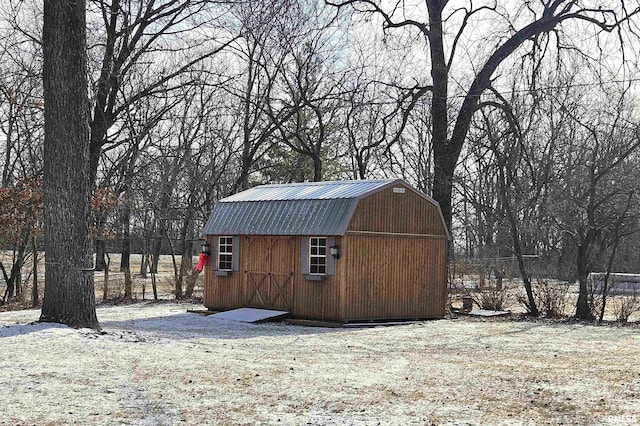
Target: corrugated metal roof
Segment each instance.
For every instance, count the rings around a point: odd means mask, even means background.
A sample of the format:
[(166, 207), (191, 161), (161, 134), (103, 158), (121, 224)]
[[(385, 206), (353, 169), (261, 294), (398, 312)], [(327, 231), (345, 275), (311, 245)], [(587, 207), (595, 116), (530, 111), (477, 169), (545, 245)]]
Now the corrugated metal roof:
[[(344, 235), (348, 226), (359, 199), (363, 198), (391, 186), (398, 184), (406, 185), (401, 179), (313, 182), (267, 185), (261, 185), (220, 200), (216, 204), (206, 225), (203, 230), (203, 234), (222, 235)], [(438, 205), (433, 199), (413, 189), (406, 186), (433, 204)], [(443, 224), (444, 220), (440, 211)]]
[(320, 182), (312, 182), (268, 185), (261, 185), (220, 200), (222, 202), (263, 201), (292, 200), (311, 200), (344, 199), (358, 198), (373, 191), (383, 188), (393, 182), (401, 181), (397, 179), (379, 180), (342, 181)]
[(216, 204), (204, 229), (204, 234), (229, 235), (343, 235), (358, 201), (357, 199), (331, 199), (329, 200), (287, 200), (240, 202), (220, 202)]

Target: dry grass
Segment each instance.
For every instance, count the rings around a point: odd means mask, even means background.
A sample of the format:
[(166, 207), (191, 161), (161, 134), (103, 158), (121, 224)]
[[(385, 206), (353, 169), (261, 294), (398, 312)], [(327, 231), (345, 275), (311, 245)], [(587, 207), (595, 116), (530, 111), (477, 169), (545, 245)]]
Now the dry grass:
[[(170, 255), (163, 255), (160, 260), (158, 267), (158, 272), (155, 276), (159, 299), (175, 299), (175, 280), (173, 260)], [(146, 278), (139, 275), (142, 256), (138, 254), (131, 254), (130, 267), (133, 284), (133, 291), (132, 295), (134, 300), (148, 300), (153, 299), (152, 282), (152, 277), (149, 272)], [(108, 292), (107, 297), (108, 301), (118, 300), (124, 296), (125, 279), (124, 272), (120, 272), (120, 254), (111, 254), (109, 263), (108, 286)], [(17, 295), (14, 301), (4, 306), (0, 306), (0, 311), (29, 308), (32, 301), (32, 288), (33, 278), (31, 272), (31, 264), (23, 267), (23, 280), (22, 293)], [(94, 284), (97, 303), (101, 303), (103, 299), (104, 272), (94, 272)], [(41, 254), (38, 271), (39, 300), (42, 301), (45, 279), (43, 254)], [(197, 279), (193, 297), (197, 299), (202, 298), (203, 282), (202, 273)], [(10, 253), (6, 252), (0, 252), (4, 262), (9, 260)], [(176, 255), (175, 260), (179, 268), (182, 256)], [(0, 291), (4, 292), (4, 287), (0, 284)], [(186, 285), (186, 280), (183, 286), (183, 292)], [(194, 266), (197, 261), (194, 256)]]
[[(453, 307), (458, 308), (462, 307), (462, 295), (472, 292), (477, 307), (490, 308), (490, 303), (483, 304), (483, 302), (498, 302), (494, 306), (516, 313), (525, 313), (525, 308), (517, 302), (524, 299), (524, 289), (519, 279), (504, 280), (504, 293), (494, 291), (495, 281), (489, 278), (478, 275), (477, 271), (467, 264), (457, 264), (456, 275), (454, 279), (460, 290), (451, 292), (450, 302)], [(534, 283), (535, 290), (539, 293), (541, 299), (556, 311), (548, 317), (571, 317), (574, 313), (578, 286), (550, 280)], [(609, 296), (604, 317), (605, 321), (618, 321), (623, 310), (628, 322), (640, 321), (640, 305), (628, 296)], [(156, 279), (159, 299), (169, 300), (174, 299), (175, 291), (174, 264), (171, 255), (161, 256)], [(141, 259), (141, 255), (133, 254), (131, 258), (131, 268), (133, 283), (133, 300), (149, 300), (153, 298), (151, 274), (144, 278), (139, 275)], [(119, 271), (120, 261), (120, 254), (110, 254), (110, 261), (107, 301), (118, 301), (124, 294), (124, 273)], [(17, 298), (15, 302), (7, 306), (0, 306), (0, 310), (24, 309), (31, 306), (31, 278), (23, 286), (23, 296)], [(94, 273), (96, 301), (101, 304), (103, 297), (104, 272)], [(198, 299), (202, 298), (203, 288), (203, 274), (199, 274), (193, 298)], [(38, 279), (41, 301), (44, 281), (44, 269), (40, 266)], [(178, 255), (175, 259), (178, 269), (182, 258)], [(26, 267), (22, 276), (29, 277), (30, 272)], [(563, 300), (558, 300), (555, 293), (564, 294)], [(0, 256), (9, 256), (8, 252), (0, 252)], [(544, 308), (539, 299), (539, 308)], [(625, 312), (632, 307), (632, 313)], [(5, 290), (0, 286), (0, 292)]]
[[(458, 282), (457, 288), (452, 290), (450, 294), (450, 305), (457, 309), (462, 308), (462, 297), (467, 294), (471, 295), (474, 301), (474, 307), (488, 309), (490, 304), (485, 302), (499, 301), (501, 309), (508, 310), (517, 314), (524, 314), (527, 310), (521, 301), (527, 300), (521, 280), (504, 280), (503, 292), (496, 291), (491, 282), (485, 283), (485, 288), (479, 289), (479, 279), (470, 275), (465, 278), (464, 286)], [(577, 284), (570, 285), (565, 282), (544, 281), (544, 284), (534, 283), (534, 292), (538, 292), (537, 303), (542, 315), (551, 318), (566, 318), (574, 315), (578, 292)], [(619, 321), (621, 309), (633, 309), (626, 322), (635, 322), (640, 321), (640, 304), (633, 300), (633, 296), (625, 295), (608, 295), (604, 320), (611, 322)]]
[(453, 424), (464, 425), (602, 425), (631, 425), (640, 422), (640, 334), (633, 328), (587, 326), (575, 323), (460, 320), (431, 321), (402, 326), (359, 329), (322, 329), (276, 324), (241, 324), (185, 313), (193, 305), (161, 304), (99, 307), (98, 314), (104, 333), (24, 324), (38, 316), (37, 310), (0, 314), (0, 325), (8, 323), (0, 348), (0, 396), (3, 403), (0, 424), (164, 424), (405, 425)]

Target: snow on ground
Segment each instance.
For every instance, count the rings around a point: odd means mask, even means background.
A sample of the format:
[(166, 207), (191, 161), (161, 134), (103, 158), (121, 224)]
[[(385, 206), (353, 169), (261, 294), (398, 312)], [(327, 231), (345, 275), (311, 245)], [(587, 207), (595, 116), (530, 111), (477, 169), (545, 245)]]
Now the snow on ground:
[(74, 330), (60, 325), (31, 323), (39, 318), (39, 310), (0, 313), (0, 424), (58, 425), (63, 424), (129, 424), (133, 425), (216, 424), (355, 425), (496, 424), (638, 424), (640, 420), (640, 330), (630, 328), (463, 319), (421, 322), (409, 325), (355, 329), (314, 328), (280, 324), (244, 324), (185, 312), (194, 305), (167, 303), (98, 307), (98, 316), (104, 331)]

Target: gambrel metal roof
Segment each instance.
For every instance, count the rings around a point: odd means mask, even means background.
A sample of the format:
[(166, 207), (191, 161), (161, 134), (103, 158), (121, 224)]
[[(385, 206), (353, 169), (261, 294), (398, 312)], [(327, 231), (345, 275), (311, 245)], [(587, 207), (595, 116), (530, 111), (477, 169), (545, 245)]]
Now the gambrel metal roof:
[[(406, 185), (402, 180), (398, 179), (315, 182), (266, 185), (258, 186), (220, 200), (216, 204), (202, 232), (206, 235), (344, 235), (357, 205), (360, 199), (399, 183)], [(437, 205), (433, 199), (420, 193), (420, 195)]]
[(395, 179), (387, 179), (385, 180), (334, 181), (322, 182), (312, 182), (281, 184), (261, 185), (220, 200), (220, 202), (263, 201), (296, 200), (314, 200), (347, 199), (359, 198), (363, 196), (368, 195), (395, 182), (402, 182), (401, 180)]

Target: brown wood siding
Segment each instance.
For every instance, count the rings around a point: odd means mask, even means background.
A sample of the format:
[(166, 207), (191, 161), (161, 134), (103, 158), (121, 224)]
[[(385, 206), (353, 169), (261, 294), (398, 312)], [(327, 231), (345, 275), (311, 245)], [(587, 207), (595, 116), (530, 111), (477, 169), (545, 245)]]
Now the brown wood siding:
[(359, 201), (347, 231), (363, 231), (411, 234), (421, 234), (442, 236), (446, 234), (438, 208), (433, 204), (413, 191), (409, 187), (399, 184), (394, 187), (404, 187), (405, 193), (395, 193), (391, 187), (363, 199)]
[(294, 237), (254, 236), (241, 237), (242, 245), (241, 265), (244, 265), (243, 274), (244, 274), (243, 287), (245, 298), (245, 306), (260, 308), (291, 311), (293, 307), (295, 247), (295, 241)]
[[(244, 298), (242, 287), (242, 271), (232, 271), (229, 276), (217, 276), (214, 274), (213, 267), (216, 261), (217, 252), (218, 236), (207, 236), (207, 240), (212, 248), (213, 258), (208, 260), (205, 270), (204, 283), (204, 304), (208, 309), (217, 310), (222, 310), (233, 309), (242, 306)], [(242, 248), (239, 255), (242, 257)]]
[[(295, 317), (329, 320), (342, 320), (338, 274), (341, 270), (341, 259), (337, 260), (335, 266), (336, 275), (327, 277), (325, 281), (308, 281), (302, 274), (301, 246), (303, 237), (250, 236), (242, 236), (240, 240), (239, 259), (240, 270), (226, 277), (215, 276), (212, 269), (213, 263), (209, 262), (205, 271), (204, 303), (207, 308), (218, 310), (233, 309), (246, 306), (277, 309), (288, 309)], [(276, 272), (275, 278), (282, 288), (284, 275), (292, 271), (291, 286), (284, 298), (276, 283), (265, 281), (273, 278), (266, 275), (270, 272)], [(255, 296), (257, 280), (264, 279), (259, 286), (260, 297)], [(208, 240), (212, 246), (217, 240), (217, 236), (208, 236)], [(285, 245), (284, 240), (290, 241), (290, 248), (282, 249)], [(285, 299), (289, 299), (292, 305), (288, 308)], [(336, 238), (336, 243), (340, 245), (340, 238)], [(269, 247), (273, 249), (269, 259)]]
[[(339, 274), (342, 269), (342, 258), (336, 260), (335, 265), (335, 274), (332, 276), (327, 276), (324, 281), (309, 281), (302, 275), (301, 268), (301, 245), (303, 241), (307, 241), (306, 237), (296, 237), (296, 265), (295, 274), (296, 278), (295, 287), (294, 308), (292, 312), (297, 316), (303, 318), (310, 318), (324, 320), (342, 320), (340, 294), (340, 279)], [(341, 245), (341, 238), (337, 237), (335, 243)]]
[(396, 237), (349, 234), (343, 238), (341, 263), (345, 270), (343, 305), (343, 320), (419, 318), (436, 318), (444, 316), (447, 296), (446, 275), (446, 239), (410, 237)]

